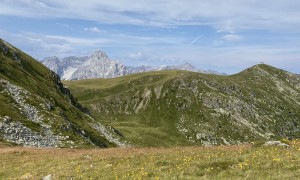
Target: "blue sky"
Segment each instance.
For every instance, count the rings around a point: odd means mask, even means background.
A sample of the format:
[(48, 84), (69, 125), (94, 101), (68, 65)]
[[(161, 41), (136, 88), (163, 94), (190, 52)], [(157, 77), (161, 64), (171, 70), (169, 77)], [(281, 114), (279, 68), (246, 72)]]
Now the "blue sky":
[(0, 37), (21, 49), (39, 60), (49, 56), (64, 57), (74, 55), (80, 56), (89, 55), (98, 49), (106, 52), (108, 56), (127, 65), (150, 65), (177, 64), (188, 62), (202, 69), (210, 69), (231, 74), (258, 63), (262, 62), (300, 74), (300, 23), (300, 0), (294, 0), (189, 0), (116, 0), (112, 1), (106, 0), (65, 1), (59, 0), (0, 0)]

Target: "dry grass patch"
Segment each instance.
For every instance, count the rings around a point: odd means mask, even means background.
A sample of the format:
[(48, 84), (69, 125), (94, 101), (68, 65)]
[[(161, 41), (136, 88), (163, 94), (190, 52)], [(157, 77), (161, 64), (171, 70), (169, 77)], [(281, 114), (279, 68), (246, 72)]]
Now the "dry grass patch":
[(234, 179), (290, 178), (295, 178), (300, 176), (300, 145), (299, 141), (293, 141), (289, 149), (278, 147), (253, 147), (248, 145), (236, 146), (194, 147), (156, 148), (132, 148), (122, 149), (118, 148), (106, 149), (47, 149), (12, 147), (4, 147), (0, 148), (0, 179), (20, 179), (26, 176), (32, 179), (39, 179), (49, 174), (53, 174), (53, 179), (69, 179), (73, 178), (78, 179), (205, 179), (209, 178)]

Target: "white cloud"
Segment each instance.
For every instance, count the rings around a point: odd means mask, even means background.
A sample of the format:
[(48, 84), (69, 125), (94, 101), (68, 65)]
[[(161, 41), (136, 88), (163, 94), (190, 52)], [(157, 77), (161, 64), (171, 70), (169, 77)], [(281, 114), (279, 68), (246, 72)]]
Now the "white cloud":
[[(60, 35), (43, 34), (28, 32), (11, 33), (0, 29), (1, 38), (5, 39), (36, 58), (40, 59), (49, 56), (53, 56), (53, 55), (61, 57), (82, 54), (81, 52), (92, 52), (96, 50), (102, 50), (105, 48), (115, 48), (119, 49), (122, 48), (129, 49), (132, 53), (132, 49), (144, 47), (148, 46), (148, 45), (156, 47), (158, 43), (167, 44), (177, 45), (184, 44), (184, 39), (177, 37), (172, 38), (168, 37), (135, 36), (130, 35), (118, 34), (113, 34), (104, 32), (104, 36), (100, 37), (99, 36), (87, 37), (80, 37)], [(130, 54), (133, 57), (138, 58), (142, 58), (143, 56), (142, 52), (136, 51), (137, 53)], [(122, 51), (125, 53), (127, 51)]]
[(56, 23), (57, 26), (59, 26), (67, 28), (72, 27), (68, 24), (60, 23)]
[(138, 59), (142, 57), (143, 57), (143, 53), (141, 52), (137, 52), (135, 53), (131, 53), (127, 56), (130, 58), (134, 59)]
[[(266, 63), (275, 64), (299, 64), (300, 51), (291, 51), (291, 47), (299, 47), (300, 19), (300, 0), (267, 0), (263, 1), (257, 0), (209, 0), (174, 0), (170, 1), (164, 0), (154, 0), (150, 1), (142, 0), (117, 0), (111, 1), (87, 0), (83, 1), (79, 0), (66, 1), (56, 0), (0, 0), (0, 15), (6, 15), (45, 19), (49, 18), (57, 22), (64, 22), (58, 26), (69, 27), (71, 33), (67, 37), (64, 32), (59, 35), (56, 30), (51, 34), (45, 35), (21, 32), (16, 35), (5, 35), (0, 31), (2, 38), (10, 40), (30, 54), (39, 58), (51, 55), (65, 56), (70, 55), (77, 55), (82, 52), (88, 52), (109, 47), (115, 50), (113, 55), (117, 56), (121, 54), (118, 48), (122, 47), (123, 55), (129, 52), (137, 52), (130, 58), (143, 59), (148, 58), (150, 63), (159, 57), (149, 58), (157, 53), (166, 60), (174, 59), (174, 57), (186, 58), (197, 63), (228, 67), (243, 67), (265, 60)], [(174, 36), (157, 36), (152, 34), (132, 35), (122, 31), (102, 31), (102, 24), (115, 24), (172, 27), (179, 25), (207, 25), (203, 31), (196, 32), (196, 36), (190, 34)], [(78, 34), (78, 38), (75, 34), (78, 29), (93, 32), (92, 36), (83, 37), (88, 33)], [(262, 35), (259, 30), (266, 30), (267, 37), (262, 40), (258, 39)], [(73, 18), (72, 22), (65, 19), (58, 21), (54, 18)], [(79, 26), (72, 24), (74, 20), (80, 19)], [(241, 47), (233, 47), (236, 43), (229, 43), (240, 41)], [(197, 37), (198, 33), (206, 35), (201, 39), (202, 35)], [(84, 19), (89, 21), (84, 21), (84, 25), (80, 24)], [(248, 38), (248, 35), (255, 38), (257, 39)], [(197, 43), (197, 47), (192, 45)], [(229, 44), (230, 48), (225, 48)], [(214, 32), (220, 32), (213, 35)]]
[(212, 46), (188, 46), (184, 43), (173, 46), (160, 46), (142, 47), (145, 39), (150, 43), (158, 40), (145, 37), (115, 36), (104, 38), (83, 38), (52, 35), (43, 35), (34, 33), (22, 32), (18, 34), (10, 34), (0, 30), (0, 33), (7, 42), (14, 42), (13, 44), (20, 48), (34, 57), (41, 59), (47, 56), (54, 56), (64, 57), (72, 55), (88, 55), (98, 49), (102, 50), (110, 46), (115, 48), (117, 44), (124, 46), (129, 44), (129, 49), (118, 51), (112, 54), (107, 52), (109, 56), (120, 57), (116, 59), (124, 62), (124, 64), (133, 65), (151, 65), (172, 64), (176, 64), (187, 61), (200, 68), (217, 70), (222, 72), (231, 73), (235, 73), (243, 69), (262, 61), (268, 64), (295, 72), (300, 72), (296, 67), (300, 67), (300, 50), (296, 40), (294, 46), (269, 46), (247, 45), (236, 47), (228, 47), (216, 48)]
[(242, 40), (242, 37), (238, 35), (233, 34), (229, 34), (222, 37), (222, 39), (229, 41), (238, 41)]
[(228, 32), (232, 34), (233, 34), (235, 33), (234, 24), (232, 19), (228, 20), (224, 22), (222, 22), (218, 25), (217, 30), (217, 32)]
[(0, 0), (0, 14), (6, 14), (16, 16), (27, 16), (35, 18), (49, 17), (50, 18), (73, 18), (96, 21), (101, 23), (116, 24), (114, 23), (154, 26), (166, 26), (192, 24), (209, 24), (215, 27), (216, 31), (224, 31), (232, 33), (239, 29), (262, 29), (273, 30), (280, 29), (291, 30), (300, 29), (300, 1), (296, 0), (275, 1), (271, 0), (242, 0), (244, 1), (230, 0), (226, 1), (222, 0), (213, 0), (209, 1), (199, 0), (188, 0), (190, 1), (176, 0), (169, 1), (163, 0), (154, 0), (150, 1), (142, 0), (119, 0), (109, 1), (87, 0), (83, 1), (79, 0), (66, 1), (56, 0), (45, 0), (41, 1), (35, 0), (16, 0), (12, 1), (6, 0)]
[[(299, 70), (295, 68), (300, 66), (299, 56), (300, 48), (294, 48), (259, 46), (240, 46), (238, 47), (231, 47), (219, 48), (203, 47), (197, 48), (199, 47), (187, 48), (181, 47), (166, 49), (162, 50), (160, 56), (165, 57), (165, 60), (169, 60), (173, 58), (180, 58), (185, 59), (189, 62), (198, 67), (204, 69), (210, 69), (228, 73), (236, 73), (244, 69), (261, 62), (281, 68), (294, 72), (299, 72)], [(173, 54), (169, 53), (173, 51)]]
[(96, 27), (92, 27), (90, 28), (84, 28), (85, 31), (96, 32), (102, 32), (102, 30)]
[(65, 40), (60, 38), (50, 37), (40, 34), (28, 32), (12, 33), (0, 30), (1, 35), (6, 41), (10, 42), (15, 46), (21, 49), (27, 53), (35, 58), (40, 59), (41, 59), (47, 56), (53, 56), (55, 55), (60, 56), (64, 56), (74, 52), (73, 51), (73, 46)]

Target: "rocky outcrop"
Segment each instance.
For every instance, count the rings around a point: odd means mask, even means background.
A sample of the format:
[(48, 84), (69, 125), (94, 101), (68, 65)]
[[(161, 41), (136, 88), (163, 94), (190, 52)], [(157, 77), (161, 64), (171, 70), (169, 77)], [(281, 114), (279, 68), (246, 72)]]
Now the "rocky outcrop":
[[(109, 140), (109, 141), (114, 143), (120, 147), (130, 147), (130, 145), (125, 141), (121, 141), (120, 138), (117, 137), (110, 132), (112, 131), (109, 131), (106, 127), (99, 123), (94, 123), (90, 124), (92, 128), (93, 128), (103, 135), (105, 136), (105, 138)], [(119, 136), (123, 137), (123, 135), (119, 133), (121, 132), (116, 131), (116, 129), (112, 129), (115, 134)]]
[(282, 141), (268, 141), (262, 145), (267, 146), (278, 146), (282, 147), (289, 148), (289, 145), (281, 142)]
[(57, 89), (60, 90), (58, 91), (67, 97), (67, 98), (70, 102), (70, 103), (76, 107), (83, 112), (87, 114), (91, 114), (90, 113), (89, 109), (84, 107), (79, 103), (78, 103), (74, 97), (71, 93), (69, 89), (64, 87), (61, 81), (59, 76), (55, 73), (52, 71), (50, 71), (51, 77), (52, 77)]
[[(32, 95), (29, 92), (22, 88), (18, 86), (12, 84), (8, 81), (4, 80), (0, 80), (0, 83), (4, 89), (5, 90), (1, 93), (6, 93), (13, 98), (16, 104), (25, 116), (32, 121), (37, 123), (41, 123), (43, 120), (43, 116), (38, 114), (40, 113), (39, 112), (36, 107), (33, 106), (27, 103), (26, 104), (26, 99), (30, 99)], [(34, 97), (37, 98), (39, 97)]]
[(42, 129), (45, 130), (41, 133), (38, 133), (33, 131), (19, 122), (10, 122), (10, 117), (5, 116), (5, 117), (0, 118), (0, 130), (2, 138), (9, 142), (12, 142), (21, 145), (25, 146), (46, 147), (58, 147), (61, 145), (60, 141), (66, 139), (66, 137), (53, 135), (52, 131), (49, 128), (45, 127)]
[(27, 102), (34, 98), (35, 100), (40, 99), (41, 102), (42, 99), (34, 95), (22, 88), (13, 84), (8, 81), (4, 80), (0, 80), (1, 89), (5, 89), (0, 94), (6, 94), (10, 96), (14, 101), (13, 105), (24, 115), (24, 122), (28, 122), (27, 125), (30, 124), (37, 126), (40, 126), (36, 130), (40, 132), (35, 132), (31, 129), (21, 123), (21, 122), (13, 120), (8, 116), (0, 117), (0, 122), (1, 134), (3, 138), (10, 142), (27, 146), (48, 147), (56, 147), (60, 145), (60, 140), (64, 140), (66, 138), (62, 136), (56, 136), (52, 131), (51, 126), (45, 123), (46, 119), (41, 111), (45, 111), (46, 107), (46, 103), (39, 106), (40, 107), (33, 106)]
[[(8, 116), (0, 117), (0, 136), (7, 141), (26, 146), (47, 147), (61, 147), (70, 145), (71, 146), (76, 146), (73, 141), (68, 140), (69, 136), (64, 136), (59, 133), (59, 135), (54, 135), (53, 128), (49, 123), (49, 116), (51, 116), (51, 111), (55, 105), (50, 101), (46, 101), (39, 97), (32, 94), (24, 89), (5, 80), (0, 80), (0, 86), (3, 90), (0, 94), (8, 94), (14, 101), (14, 105), (24, 116), (22, 121), (17, 121)], [(86, 114), (87, 118), (91, 119), (90, 126), (109, 141), (121, 147), (129, 146), (117, 138), (113, 130), (109, 130), (104, 126)], [(62, 110), (59, 118), (64, 120), (62, 127), (69, 127), (65, 130), (76, 132), (87, 141), (101, 147), (107, 147), (106, 144), (88, 135), (90, 134), (68, 122), (70, 120), (64, 114)], [(70, 103), (79, 109), (84, 112), (89, 112), (87, 108), (83, 108), (74, 98), (68, 89), (64, 88), (56, 74), (52, 74), (56, 80), (57, 88), (69, 99)], [(35, 101), (44, 102), (38, 106), (34, 106), (26, 102), (31, 100), (35, 98)]]

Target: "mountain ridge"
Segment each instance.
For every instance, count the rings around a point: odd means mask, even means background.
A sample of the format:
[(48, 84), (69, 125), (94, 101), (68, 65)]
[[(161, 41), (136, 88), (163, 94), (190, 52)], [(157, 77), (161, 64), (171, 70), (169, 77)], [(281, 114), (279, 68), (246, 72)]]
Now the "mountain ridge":
[[(89, 108), (94, 116), (117, 128), (127, 140), (140, 146), (163, 146), (186, 145), (208, 145), (249, 143), (253, 141), (272, 140), (283, 138), (300, 138), (300, 77), (294, 74), (263, 64), (258, 64), (236, 74), (228, 76), (224, 76), (183, 71), (162, 71), (133, 74), (113, 79), (94, 79), (64, 82), (77, 97), (79, 101)], [(141, 143), (141, 139), (148, 139)]]
[[(121, 63), (115, 61), (110, 59), (105, 52), (98, 50), (93, 53), (93, 54), (89, 56), (81, 57), (71, 56), (66, 58), (60, 59), (56, 57), (49, 57), (42, 60), (41, 62), (49, 68), (61, 76), (63, 80), (76, 80), (83, 79), (106, 78), (113, 78), (135, 73), (154, 71), (169, 70), (185, 70), (195, 72), (200, 72), (210, 74), (222, 74), (215, 71), (200, 70), (195, 67), (189, 63), (185, 63), (180, 65), (172, 65), (170, 66), (166, 65), (162, 65), (157, 67), (147, 66), (136, 66), (138, 67), (130, 66), (126, 66)], [(69, 63), (65, 63), (67, 58)], [(80, 61), (77, 60), (80, 59)]]
[(49, 147), (112, 147), (125, 145), (113, 131), (98, 122), (89, 115), (89, 110), (80, 105), (67, 88), (63, 86), (58, 75), (40, 63), (18, 49), (1, 39), (0, 42), (0, 104), (1, 108), (0, 113), (0, 140), (26, 146)]

